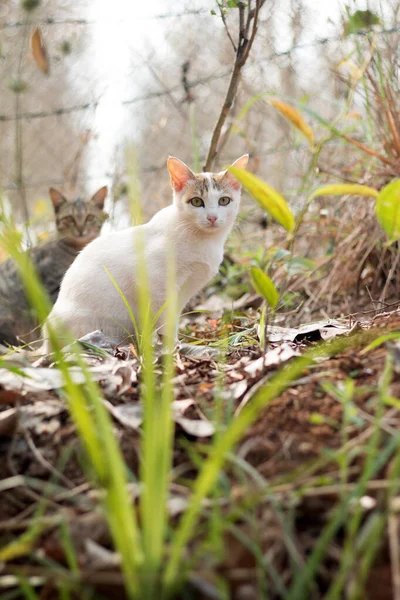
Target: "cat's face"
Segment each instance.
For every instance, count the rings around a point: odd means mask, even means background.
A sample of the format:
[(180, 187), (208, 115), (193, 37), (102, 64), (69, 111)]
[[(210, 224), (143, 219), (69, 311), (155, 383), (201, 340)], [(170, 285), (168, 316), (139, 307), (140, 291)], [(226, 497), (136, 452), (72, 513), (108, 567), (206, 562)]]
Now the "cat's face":
[[(227, 171), (216, 173), (206, 173), (194, 174), (185, 163), (171, 156), (168, 160), (168, 168), (174, 193), (174, 203), (190, 224), (191, 223), (200, 231), (212, 234), (224, 229), (231, 229), (239, 210), (240, 196), (240, 183)], [(232, 166), (246, 168), (249, 155), (245, 155), (234, 162)]]
[(107, 188), (105, 185), (95, 193), (90, 200), (86, 201), (79, 199), (73, 201), (69, 201), (56, 189), (50, 188), (49, 192), (55, 211), (57, 232), (59, 236), (72, 246), (82, 248), (99, 235), (103, 223), (109, 216), (103, 211), (104, 201), (107, 195)]

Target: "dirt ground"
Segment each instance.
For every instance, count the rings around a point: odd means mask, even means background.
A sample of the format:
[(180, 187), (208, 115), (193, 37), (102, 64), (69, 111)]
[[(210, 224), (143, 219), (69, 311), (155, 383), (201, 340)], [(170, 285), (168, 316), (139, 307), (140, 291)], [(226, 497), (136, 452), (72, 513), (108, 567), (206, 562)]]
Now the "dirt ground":
[[(338, 497), (337, 466), (326, 458), (329, 452), (346, 444), (349, 452), (362, 445), (368, 437), (375, 409), (374, 397), (389, 351), (393, 357), (393, 377), (390, 394), (398, 399), (400, 391), (400, 361), (395, 348), (386, 343), (366, 353), (356, 347), (320, 361), (309, 369), (265, 409), (238, 445), (235, 453), (272, 487), (283, 509), (291, 511), (297, 543), (304, 558), (309, 553)], [(10, 481), (0, 495), (0, 535), (4, 544), (26, 531), (40, 505), (45, 506), (43, 517), (47, 524), (33, 548), (53, 561), (63, 563), (65, 559), (57, 524), (61, 515), (68, 521), (84, 579), (109, 598), (122, 598), (120, 575), (110, 563), (99, 567), (96, 554), (87, 543), (88, 539), (102, 548), (109, 549), (111, 540), (105, 523), (97, 508), (98, 493), (85, 478), (85, 458), (67, 410), (62, 390), (49, 373), (51, 367), (42, 375), (51, 378), (45, 390), (39, 376), (36, 388), (28, 379), (0, 377), (0, 481)], [(190, 455), (190, 447), (204, 446), (212, 439), (216, 392), (223, 381), (222, 405), (233, 413), (245, 404), (256, 389), (265, 384), (282, 363), (302, 353), (327, 333), (352, 336), (355, 323), (344, 320), (331, 325), (317, 324), (300, 333), (282, 329), (273, 335), (265, 357), (258, 344), (239, 346), (229, 351), (223, 365), (208, 355), (191, 357), (181, 353), (176, 360), (174, 419), (176, 423), (172, 496), (184, 502), (187, 495), (180, 482), (181, 478), (193, 478), (198, 470)], [(115, 429), (127, 466), (138, 477), (140, 451), (139, 364), (129, 347), (115, 349), (109, 358), (87, 357), (104, 393), (106, 405), (113, 417)], [(227, 533), (223, 542), (229, 551), (217, 570), (228, 581), (232, 599), (257, 598), (255, 557)], [(276, 546), (275, 563), (290, 580), (285, 548), (268, 501), (264, 497), (254, 509), (260, 520), (261, 547)], [(367, 598), (392, 599), (390, 555), (385, 538), (369, 578)], [(330, 383), (337, 387), (350, 379), (354, 382), (356, 414), (347, 429), (347, 439), (343, 440), (343, 405), (325, 385)], [(356, 329), (376, 330), (377, 335), (400, 331), (400, 309), (362, 320)], [(229, 509), (253, 494), (233, 470), (229, 469), (230, 496)], [(41, 573), (41, 567), (31, 558), (21, 556), (3, 565), (3, 573), (23, 572), (27, 575)], [(331, 580), (335, 569), (334, 545), (312, 597), (319, 598)], [(399, 426), (398, 410), (388, 406), (382, 424), (388, 435)], [(368, 493), (376, 501), (385, 486), (386, 465), (371, 484)], [(348, 486), (358, 479), (363, 463), (362, 453), (355, 453), (349, 469)], [(217, 320), (208, 318), (199, 325), (199, 335), (213, 337)], [(40, 598), (53, 598), (54, 587), (50, 581), (42, 587)], [(196, 581), (194, 597), (208, 598), (203, 585)], [(34, 369), (22, 357), (18, 365), (29, 373)], [(295, 509), (289, 506), (300, 487)], [(181, 511), (171, 507), (171, 511), (177, 519)], [(246, 531), (249, 523), (243, 522), (238, 525)], [(211, 575), (202, 573), (200, 579), (209, 580)], [(242, 323), (231, 328), (242, 332)], [(334, 543), (340, 544), (340, 531)]]

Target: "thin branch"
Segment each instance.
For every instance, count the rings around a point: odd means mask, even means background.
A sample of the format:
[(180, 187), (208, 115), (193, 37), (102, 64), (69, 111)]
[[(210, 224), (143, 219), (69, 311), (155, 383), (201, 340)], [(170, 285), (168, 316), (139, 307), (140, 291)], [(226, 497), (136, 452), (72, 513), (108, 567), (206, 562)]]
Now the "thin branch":
[(146, 61), (146, 59), (138, 53), (142, 61), (147, 67), (155, 79), (160, 85), (173, 106), (178, 112), (181, 117), (186, 118), (184, 112), (178, 102), (176, 102), (174, 98), (170, 89), (166, 85), (162, 79), (158, 74), (156, 70), (152, 65), (150, 61)]
[(232, 46), (235, 53), (237, 52), (237, 49), (230, 32), (227, 25), (225, 15), (224, 8), (220, 2), (218, 2), (218, 5), (220, 13), (221, 19), (225, 28), (228, 38), (230, 41)]
[(184, 88), (185, 96), (183, 102), (186, 102), (190, 104), (190, 103), (194, 101), (194, 99), (193, 95), (191, 91), (188, 75), (190, 67), (190, 61), (188, 60), (183, 63), (181, 68), (182, 72), (181, 79), (183, 90)]
[(396, 271), (399, 263), (400, 257), (400, 250), (397, 250), (396, 256), (395, 257), (393, 261), (383, 289), (379, 299), (379, 301), (382, 305), (384, 303), (389, 286)]
[[(16, 115), (0, 114), (0, 122), (14, 121), (16, 118), (25, 119), (43, 118), (62, 115), (97, 107), (100, 102), (96, 101), (70, 107), (59, 108), (49, 111), (31, 112), (27, 112)], [(255, 60), (253, 64), (259, 64), (273, 60), (282, 57), (287, 56), (296, 51), (320, 46), (332, 42), (338, 42), (342, 41), (340, 37), (326, 38), (318, 39), (311, 42), (301, 43), (283, 51), (271, 53)], [(181, 84), (171, 87), (168, 91), (159, 91), (121, 101), (122, 106), (136, 103), (154, 98), (161, 97), (181, 89)], [(189, 83), (189, 87), (192, 88), (220, 79), (231, 73), (231, 67), (220, 71), (205, 78)], [(376, 35), (400, 33), (400, 27), (395, 27), (375, 32)], [(353, 34), (359, 36), (366, 36), (368, 32), (361, 31)]]
[(239, 38), (243, 38), (245, 34), (244, 23), (244, 12), (245, 6), (243, 2), (240, 2), (238, 6), (239, 12)]
[[(241, 71), (248, 58), (257, 30), (259, 12), (265, 0), (257, 0), (254, 11), (249, 0), (246, 27), (244, 23), (245, 6), (243, 2), (239, 2), (238, 8), (239, 12), (239, 39), (237, 47), (236, 57), (232, 73), (223, 105), (213, 133), (207, 158), (203, 171), (210, 171), (218, 153), (218, 146), (222, 130), (235, 98), (239, 83)], [(252, 32), (249, 39), (249, 32), (252, 23)]]

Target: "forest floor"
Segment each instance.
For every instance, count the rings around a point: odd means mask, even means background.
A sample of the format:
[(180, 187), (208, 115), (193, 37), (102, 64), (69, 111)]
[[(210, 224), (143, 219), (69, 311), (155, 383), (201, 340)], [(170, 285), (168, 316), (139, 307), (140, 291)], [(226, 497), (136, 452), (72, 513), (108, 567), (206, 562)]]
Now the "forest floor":
[[(379, 420), (379, 448), (382, 453), (399, 428), (400, 352), (395, 340), (383, 343), (365, 352), (366, 343), (358, 342), (330, 358), (322, 355), (259, 415), (228, 461), (224, 479), (225, 505), (220, 509), (227, 518), (240, 507), (242, 514), (233, 528), (223, 533), (221, 556), (201, 563), (190, 585), (190, 598), (212, 598), (216, 578), (224, 578), (231, 599), (281, 598), (288, 590), (296, 568), (302, 565), (315, 546), (342, 497), (357, 486), (368, 457), (367, 448)], [(123, 598), (122, 580), (104, 516), (99, 509), (99, 493), (87, 479), (84, 453), (67, 408), (61, 374), (56, 365), (34, 366), (21, 354), (10, 360), (16, 371), (0, 368), (0, 447), (3, 459), (0, 463), (0, 536), (4, 543), (23, 539), (0, 568), (0, 595), (13, 589), (20, 576), (37, 579), (41, 599), (54, 598), (59, 568), (68, 564), (61, 522), (67, 523), (82, 584), (97, 590), (98, 598)], [(175, 397), (173, 415), (176, 424), (170, 501), (167, 506), (172, 520), (180, 518), (190, 493), (188, 483), (196, 477), (198, 466), (219, 425), (233, 419), (279, 368), (323, 340), (354, 336), (363, 331), (374, 332), (374, 337), (400, 331), (400, 309), (290, 328), (267, 324), (266, 352), (259, 346), (257, 310), (251, 307), (255, 297), (249, 296), (242, 303), (242, 309), (229, 319), (223, 309), (185, 316), (181, 335), (202, 341), (203, 349), (191, 356), (183, 350), (176, 354)], [(142, 410), (139, 398), (140, 364), (132, 346), (107, 347), (107, 339), (91, 336), (86, 358), (94, 378), (101, 387), (131, 478), (132, 497), (138, 495)], [(392, 576), (398, 570), (392, 564), (400, 545), (398, 517), (393, 524), (383, 532), (362, 582), (363, 598), (393, 599)], [(338, 571), (346, 526), (341, 522), (326, 548), (309, 598), (323, 597)], [(363, 494), (358, 499), (362, 523), (366, 523), (392, 484), (388, 476), (394, 459), (391, 453), (365, 483)], [(260, 595), (260, 556), (266, 556), (280, 580), (271, 576), (268, 595)], [(376, 415), (382, 377), (389, 355), (392, 375), (389, 394), (386, 390), (382, 412)], [(218, 354), (219, 341), (229, 336), (230, 345)], [(29, 535), (39, 511), (41, 530)], [(210, 297), (207, 306), (218, 305), (217, 297)], [(257, 540), (257, 551), (244, 540)], [(103, 347), (98, 356), (92, 351), (95, 345)], [(81, 375), (77, 368), (74, 377), (78, 383)], [(396, 490), (389, 500), (395, 502)]]

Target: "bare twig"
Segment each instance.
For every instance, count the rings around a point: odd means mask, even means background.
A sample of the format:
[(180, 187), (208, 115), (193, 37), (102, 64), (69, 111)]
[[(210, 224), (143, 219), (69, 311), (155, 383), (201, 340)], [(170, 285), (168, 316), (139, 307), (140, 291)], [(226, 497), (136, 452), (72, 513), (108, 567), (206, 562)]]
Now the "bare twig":
[(239, 34), (235, 61), (229, 84), (224, 102), (212, 136), (209, 150), (204, 167), (203, 171), (210, 171), (218, 153), (218, 146), (222, 130), (235, 98), (239, 83), (241, 71), (246, 62), (257, 32), (257, 28), (259, 12), (265, 0), (256, 0), (254, 10), (249, 0), (246, 12), (246, 5), (242, 2), (238, 2), (239, 20)]
[(183, 102), (187, 102), (189, 103), (193, 102), (194, 98), (192, 93), (191, 90), (188, 78), (188, 74), (190, 67), (190, 61), (188, 60), (182, 64), (182, 73), (181, 80), (185, 95)]
[(168, 88), (151, 63), (138, 53), (136, 53), (140, 56), (141, 60), (147, 67), (155, 79), (160, 85), (165, 93), (165, 94), (169, 99), (171, 103), (178, 112), (181, 117), (185, 119), (185, 115), (180, 104), (175, 100), (170, 89)]
[(379, 300), (379, 302), (383, 304), (384, 303), (388, 288), (394, 274), (397, 268), (400, 258), (400, 251), (398, 250), (392, 264)]
[(220, 13), (221, 19), (225, 28), (228, 38), (230, 41), (232, 46), (235, 53), (237, 52), (237, 49), (233, 39), (227, 25), (226, 21), (224, 8), (220, 2), (218, 2), (218, 5)]
[[(66, 114), (87, 110), (91, 108), (97, 108), (99, 101), (95, 101), (69, 107), (62, 107), (49, 111), (26, 112), (16, 115), (0, 114), (0, 122), (14, 121), (16, 118), (21, 119), (27, 119), (44, 118)], [(288, 56), (297, 51), (310, 48), (314, 48), (332, 42), (339, 42), (343, 39), (340, 37), (318, 39), (313, 41), (292, 46), (286, 50), (278, 52), (273, 52), (254, 61), (254, 64), (261, 64), (281, 57)], [(144, 95), (124, 100), (120, 103), (123, 105), (133, 104), (155, 98), (162, 97), (168, 94), (181, 89), (181, 83), (172, 87), (167, 91), (160, 90)], [(223, 69), (204, 78), (199, 79), (189, 84), (190, 89), (203, 85), (209, 82), (223, 78), (231, 72), (231, 68), (227, 69)], [(394, 34), (400, 32), (400, 28), (392, 28), (375, 32), (379, 35), (388, 34)], [(352, 35), (365, 36), (367, 32), (360, 31)]]

